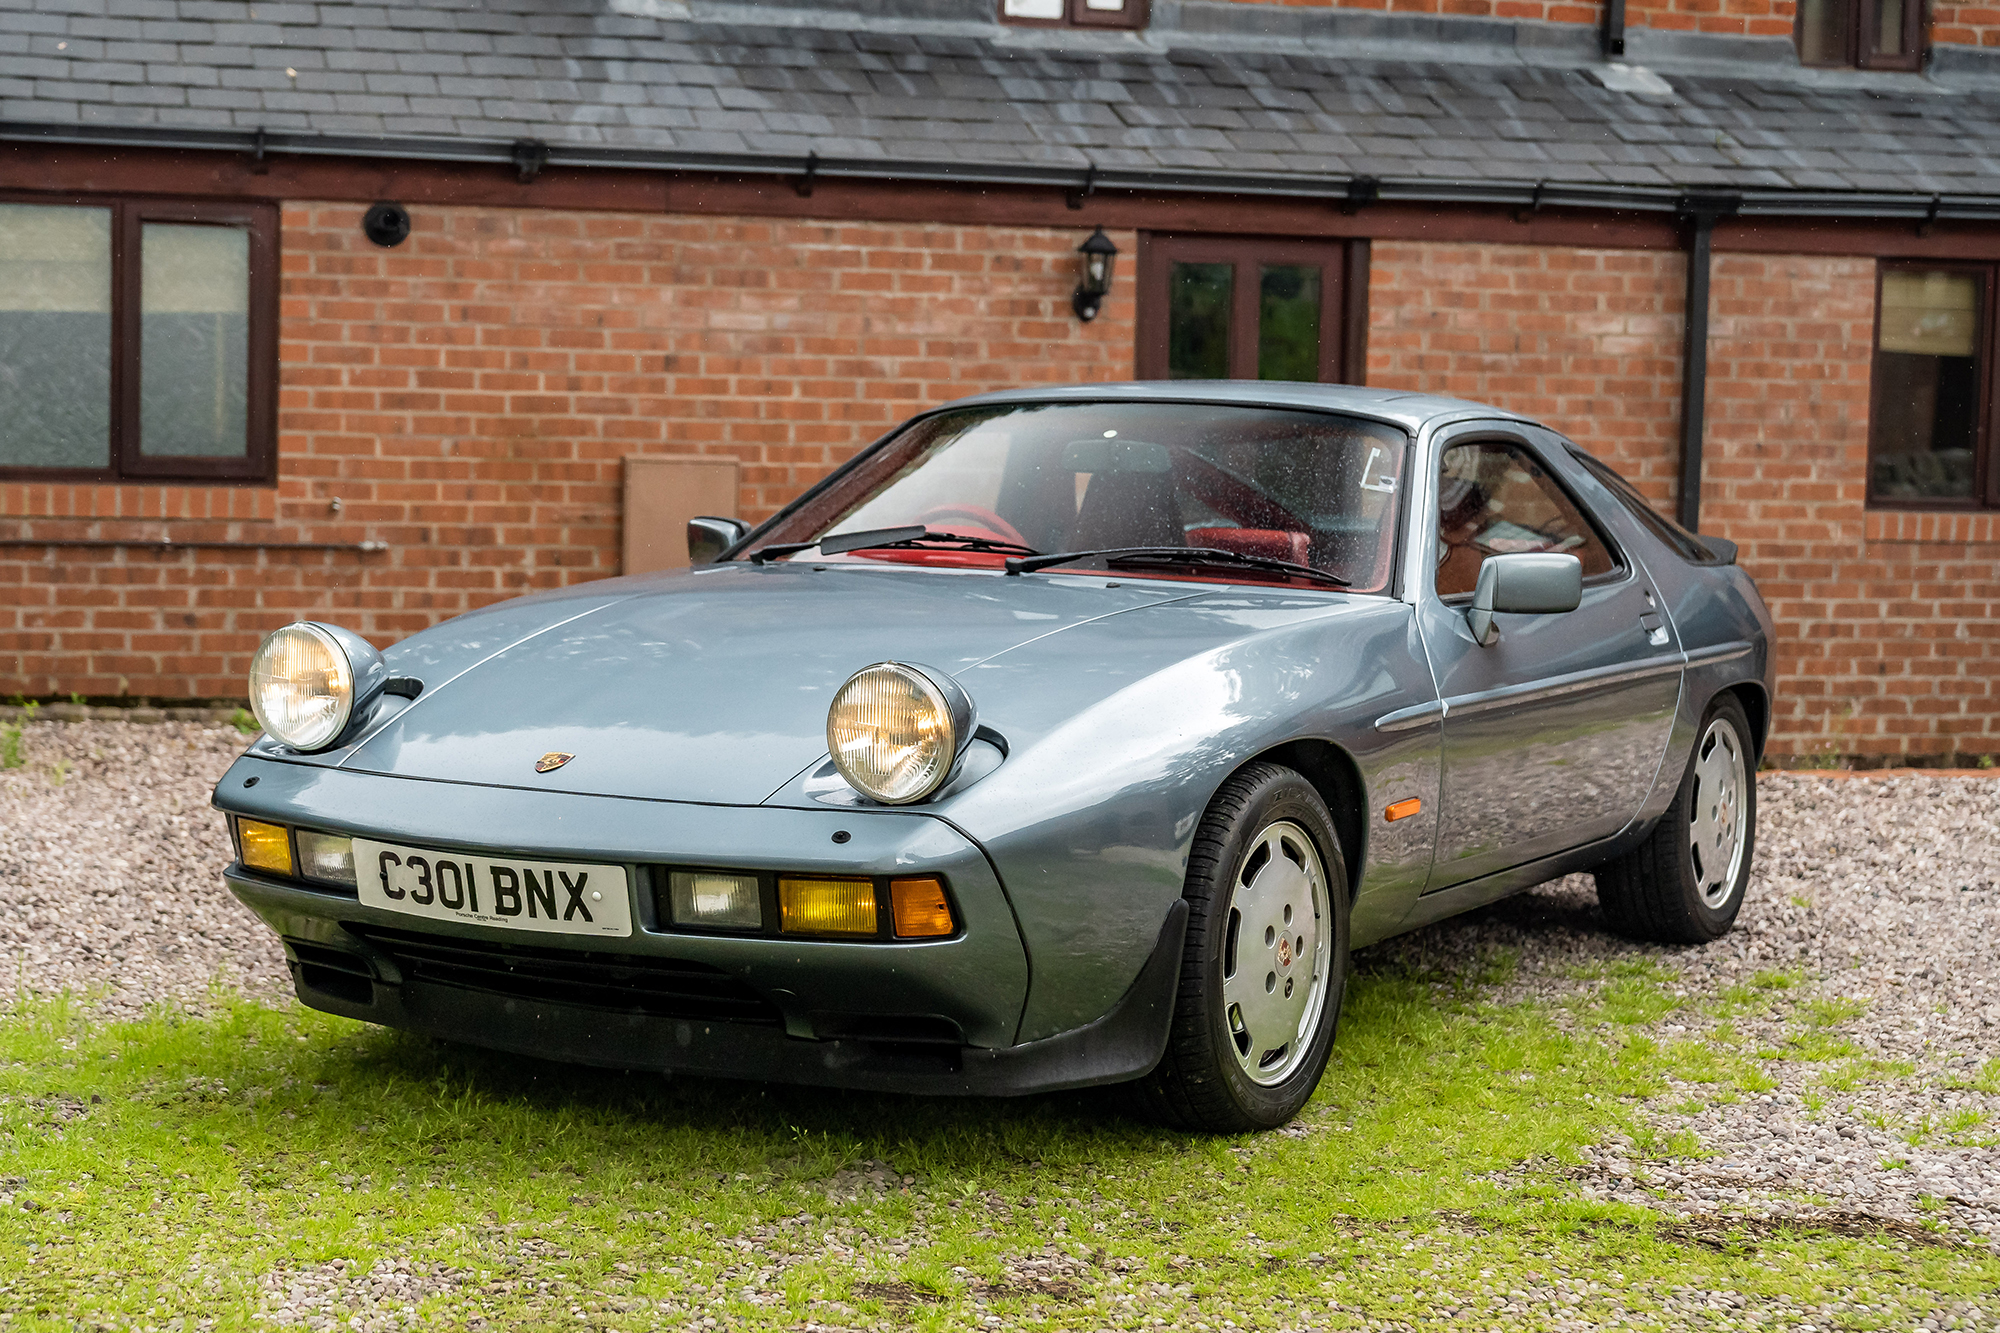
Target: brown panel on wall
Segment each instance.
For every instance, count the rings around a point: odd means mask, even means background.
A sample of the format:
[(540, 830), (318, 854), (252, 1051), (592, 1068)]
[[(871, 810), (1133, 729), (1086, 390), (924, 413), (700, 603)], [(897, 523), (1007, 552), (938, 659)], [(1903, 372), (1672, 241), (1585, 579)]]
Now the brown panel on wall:
[(629, 575), (690, 566), (685, 536), (688, 520), (698, 516), (736, 517), (739, 464), (734, 459), (649, 456), (628, 456), (624, 461), (622, 573)]

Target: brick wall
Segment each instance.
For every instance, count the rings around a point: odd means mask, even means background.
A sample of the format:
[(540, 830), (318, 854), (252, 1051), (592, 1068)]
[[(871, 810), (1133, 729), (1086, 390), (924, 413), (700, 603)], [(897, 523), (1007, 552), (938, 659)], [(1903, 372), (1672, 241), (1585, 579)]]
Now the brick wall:
[[(1747, 36), (1789, 36), (1793, 34), (1796, 10), (1795, 0), (1628, 0), (1626, 19), (1628, 28), (1647, 28)], [(1523, 20), (1595, 25), (1604, 21), (1601, 0), (1275, 0), (1288, 5)], [(1938, 41), (1971, 40), (1939, 35)], [(1240, 0), (1249, 3), (1270, 3), (1274, 0)]]
[[(1780, 682), (1771, 749), (1779, 755), (1943, 756), (2000, 752), (2000, 515), (1870, 514), (1865, 496), (1875, 264), (1869, 259), (1720, 254), (1713, 269), (1702, 528), (1740, 543), (1742, 564), (1756, 578), (1777, 622)], [(1488, 401), (1546, 421), (1610, 461), (1666, 513), (1675, 512), (1684, 264), (1676, 253), (1378, 241), (1371, 272), (1370, 382)]]
[(1948, 0), (1941, 0), (1931, 7), (1931, 38), (1934, 44), (1956, 44), (1989, 47), (2000, 46), (2000, 3), (1952, 3)]
[(385, 644), (479, 604), (618, 572), (621, 458), (636, 453), (718, 454), (741, 460), (741, 514), (760, 518), (911, 411), (972, 392), (1039, 382), (1129, 378), (1134, 338), (1129, 271), (1094, 324), (1082, 325), (1069, 312), (1078, 230), (838, 224), (419, 206), (408, 242), (383, 251), (361, 237), (358, 206), (299, 203), (284, 209), (279, 488), (0, 486), (0, 536), (194, 542), (387, 542), (387, 552), (0, 547), (0, 691), (168, 698), (241, 697), (249, 656), (265, 631), (298, 616), (338, 620)]
[(1777, 621), (1783, 677), (1774, 730), (1780, 752), (1932, 756), (2000, 752), (2000, 526), (1993, 515), (1867, 513), (1865, 499), (1875, 264), (1867, 259), (1719, 254), (1714, 269), (1703, 506), (1704, 525), (1743, 544), (1742, 562), (1755, 575)]
[(1369, 384), (1443, 393), (1504, 407), (1544, 421), (1600, 455), (1670, 513), (1677, 493), (1680, 346), (1686, 265), (1678, 252), (1380, 241), (1371, 246)]
[[(744, 514), (763, 515), (895, 421), (922, 406), (992, 386), (1129, 376), (1134, 335), (1128, 271), (1097, 323), (1083, 327), (1067, 314), (1076, 233), (1033, 229), (875, 226), (467, 209), (419, 209), (412, 239), (394, 252), (366, 245), (353, 207), (300, 205), (286, 209), (280, 488), (0, 485), (0, 535), (241, 543), (383, 541), (386, 552), (0, 547), (0, 691), (179, 698), (240, 697), (247, 658), (264, 630), (298, 615), (340, 620), (386, 643), (478, 604), (616, 572), (621, 458), (644, 451), (725, 454), (742, 462)], [(1867, 259), (1722, 254), (1715, 261), (1703, 526), (1738, 541), (1778, 620), (1781, 679), (1773, 751), (1933, 756), (2000, 752), (2000, 515), (1870, 514), (1863, 508), (1874, 265)], [(1371, 277), (1370, 381), (1490, 401), (1546, 420), (1619, 466), (1666, 513), (1675, 506), (1683, 260), (1676, 252), (1377, 241)]]

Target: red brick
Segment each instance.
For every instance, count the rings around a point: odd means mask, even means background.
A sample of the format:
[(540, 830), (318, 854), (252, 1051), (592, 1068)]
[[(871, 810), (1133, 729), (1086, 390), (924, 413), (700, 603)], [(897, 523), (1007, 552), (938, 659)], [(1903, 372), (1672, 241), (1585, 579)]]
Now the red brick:
[(744, 464), (739, 513), (761, 519), (906, 414), (951, 398), (1015, 384), (1129, 378), (1132, 372), (1132, 283), (1121, 282), (1093, 324), (1069, 317), (1076, 237), (1069, 230), (856, 224), (438, 207), (418, 208), (409, 242), (380, 252), (360, 237), (358, 206), (293, 202), (283, 208), (278, 487), (0, 485), (0, 518), (45, 537), (294, 542), (387, 540), (387, 553), (13, 549), (0, 552), (0, 693), (115, 693), (161, 698), (240, 697), (248, 658), (263, 632), (296, 617), (338, 620), (385, 645), (460, 612), (535, 588), (563, 586), (618, 573), (622, 457), (639, 452), (732, 456)]

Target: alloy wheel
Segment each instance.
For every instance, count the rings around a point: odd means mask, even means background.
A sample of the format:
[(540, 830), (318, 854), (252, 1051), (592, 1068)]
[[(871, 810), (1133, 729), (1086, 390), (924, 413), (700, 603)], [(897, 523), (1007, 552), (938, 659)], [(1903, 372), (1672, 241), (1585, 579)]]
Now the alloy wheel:
[(1324, 867), (1312, 839), (1299, 824), (1283, 819), (1267, 826), (1251, 841), (1232, 882), (1222, 964), (1223, 1007), (1230, 1049), (1244, 1075), (1261, 1086), (1281, 1083), (1306, 1059), (1325, 1004), (1328, 980), (1328, 901)]
[(1740, 736), (1727, 716), (1713, 718), (1697, 747), (1691, 796), (1689, 832), (1692, 870), (1702, 901), (1711, 909), (1719, 909), (1727, 902), (1737, 884), (1745, 846), (1743, 823), (1745, 788), (1749, 779)]

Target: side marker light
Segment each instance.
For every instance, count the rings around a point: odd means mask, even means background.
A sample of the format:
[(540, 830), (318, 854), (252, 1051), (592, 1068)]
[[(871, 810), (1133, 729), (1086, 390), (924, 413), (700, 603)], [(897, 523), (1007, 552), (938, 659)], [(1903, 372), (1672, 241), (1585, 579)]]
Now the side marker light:
[(918, 938), (948, 936), (954, 932), (955, 924), (941, 882), (934, 878), (892, 879), (890, 883), (894, 933), (897, 938)]
[(1384, 816), (1386, 821), (1393, 822), (1416, 815), (1420, 811), (1421, 803), (1420, 798), (1409, 798), (1391, 804), (1385, 809)]

